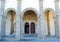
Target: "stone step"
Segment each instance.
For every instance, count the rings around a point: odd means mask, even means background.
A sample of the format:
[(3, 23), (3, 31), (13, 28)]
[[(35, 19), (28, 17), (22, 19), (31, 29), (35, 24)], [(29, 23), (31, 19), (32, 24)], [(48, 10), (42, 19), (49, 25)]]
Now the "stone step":
[(23, 37), (37, 37), (39, 35), (35, 34), (23, 34)]

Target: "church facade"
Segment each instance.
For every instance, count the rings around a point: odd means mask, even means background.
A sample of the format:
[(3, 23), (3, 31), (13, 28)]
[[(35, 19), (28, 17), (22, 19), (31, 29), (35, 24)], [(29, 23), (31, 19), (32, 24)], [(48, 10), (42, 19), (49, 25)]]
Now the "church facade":
[[(6, 8), (5, 8), (7, 5), (5, 1), (6, 0), (0, 0), (0, 39), (4, 39), (6, 35), (7, 36), (14, 35), (15, 39), (14, 37), (15, 40), (28, 39), (45, 39), (49, 37), (57, 37), (55, 38), (60, 39), (60, 16), (59, 12), (60, 14), (59, 5), (59, 0), (54, 0), (55, 8), (55, 10), (51, 8), (49, 8), (43, 9), (43, 0), (39, 0), (38, 2), (40, 3), (37, 5), (36, 6), (38, 6), (39, 4), (39, 8), (37, 8), (39, 9), (35, 8), (35, 5), (34, 7), (30, 7), (33, 6), (33, 5), (27, 6), (27, 3), (25, 9), (24, 6), (22, 3), (24, 1), (20, 0), (17, 0), (17, 4), (16, 9), (12, 7)], [(21, 6), (23, 6), (23, 10), (22, 7)]]

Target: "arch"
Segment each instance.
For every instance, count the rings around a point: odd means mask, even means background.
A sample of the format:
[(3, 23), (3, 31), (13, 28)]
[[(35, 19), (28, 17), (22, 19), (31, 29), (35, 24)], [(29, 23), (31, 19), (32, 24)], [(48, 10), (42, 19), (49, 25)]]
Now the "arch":
[(29, 23), (27, 21), (25, 24), (25, 31), (24, 29), (26, 35), (28, 33), (29, 35)]
[(29, 10), (30, 10), (34, 11), (37, 15), (38, 18), (39, 16), (39, 12), (34, 8), (25, 8), (21, 13), (21, 17), (23, 17), (24, 13)]
[(33, 34), (34, 33), (35, 35), (35, 23), (33, 22), (31, 22), (31, 33)]
[(12, 8), (9, 8), (5, 10), (5, 16), (7, 16), (7, 12), (11, 10), (13, 10), (17, 15), (17, 13), (16, 9)]
[(55, 10), (51, 8), (47, 8), (42, 12), (44, 13), (48, 10), (52, 11), (54, 14), (52, 15), (55, 15)]
[[(12, 34), (15, 33), (15, 30), (16, 26), (15, 28), (16, 22), (16, 14), (15, 10), (14, 10), (11, 8), (10, 8), (5, 12), (7, 12), (6, 15), (6, 35)], [(8, 25), (8, 26), (7, 27), (7, 25)]]
[(46, 30), (46, 34), (54, 36), (55, 34), (55, 29), (54, 18), (54, 11), (53, 10), (48, 8), (49, 9), (46, 9), (44, 13), (45, 21)]
[(25, 12), (23, 16), (23, 21), (27, 21), (25, 20), (30, 21), (37, 21), (38, 20), (37, 15), (33, 10), (29, 10)]
[[(37, 24), (38, 23), (38, 12), (35, 9), (32, 8), (27, 8), (23, 11), (23, 14), (21, 15), (22, 17), (23, 24), (25, 24), (27, 22), (29, 23), (29, 33), (31, 33), (31, 34), (35, 34), (35, 30), (36, 28), (35, 28), (36, 26), (35, 26), (35, 23)], [(24, 28), (25, 28), (25, 25), (24, 25)], [(34, 28), (33, 28), (34, 25)], [(24, 32), (25, 32), (25, 29)], [(31, 23), (32, 22), (32, 23)], [(34, 29), (34, 30), (33, 29)]]

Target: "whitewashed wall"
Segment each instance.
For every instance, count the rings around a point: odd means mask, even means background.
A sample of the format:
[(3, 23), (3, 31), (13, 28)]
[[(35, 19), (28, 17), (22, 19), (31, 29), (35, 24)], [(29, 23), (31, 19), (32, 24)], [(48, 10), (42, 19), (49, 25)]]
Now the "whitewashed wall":
[[(27, 0), (22, 0), (21, 3), (21, 11), (22, 11), (26, 8), (31, 7), (37, 9), (39, 12), (39, 0), (29, 0), (31, 1)], [(6, 0), (5, 3), (5, 10), (9, 8), (13, 8), (17, 9), (17, 0), (11, 0), (13, 1), (9, 0)], [(43, 3), (43, 9), (50, 8), (54, 9), (55, 10), (54, 0), (44, 0)]]
[(29, 7), (34, 8), (39, 11), (39, 0), (29, 0), (31, 1), (27, 0), (22, 0), (21, 5), (21, 11), (22, 11), (26, 8), (31, 8)]
[(5, 3), (5, 10), (9, 8), (12, 8), (17, 9), (17, 0), (6, 0)]
[(55, 5), (54, 0), (44, 0), (43, 3), (43, 7), (44, 9), (49, 8), (51, 8), (55, 10)]

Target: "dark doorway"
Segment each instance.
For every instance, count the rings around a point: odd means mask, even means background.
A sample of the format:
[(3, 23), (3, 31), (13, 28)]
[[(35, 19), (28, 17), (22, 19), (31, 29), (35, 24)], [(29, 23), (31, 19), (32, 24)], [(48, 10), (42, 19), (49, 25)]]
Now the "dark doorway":
[(25, 24), (25, 34), (29, 33), (29, 23), (27, 21)]
[(31, 24), (31, 33), (33, 33), (34, 35), (35, 31), (35, 23), (33, 21)]

